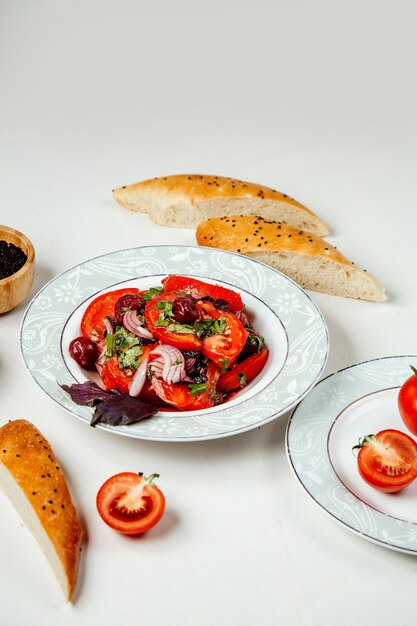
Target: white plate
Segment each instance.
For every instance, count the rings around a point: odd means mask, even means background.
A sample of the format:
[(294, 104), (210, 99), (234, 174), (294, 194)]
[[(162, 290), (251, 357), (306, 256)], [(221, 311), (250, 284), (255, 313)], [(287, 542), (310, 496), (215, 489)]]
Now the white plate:
[(417, 554), (417, 481), (396, 494), (385, 494), (374, 489), (365, 483), (358, 473), (356, 456), (351, 451), (361, 437), (389, 428), (400, 430), (413, 437), (403, 423), (397, 408), (397, 399), (400, 386), (411, 375), (410, 364), (417, 365), (417, 356), (396, 356), (378, 359), (354, 365), (340, 371), (321, 381), (299, 405), (292, 414), (287, 429), (287, 451), (290, 464), (297, 478), (315, 502), (334, 519), (365, 538), (396, 550)]
[(286, 412), (310, 390), (323, 370), (328, 355), (328, 332), (320, 311), (307, 294), (291, 280), (267, 266), (240, 255), (213, 249), (189, 246), (153, 246), (118, 251), (88, 261), (68, 270), (51, 281), (35, 297), (27, 309), (21, 327), (21, 348), (26, 367), (46, 394), (77, 417), (89, 423), (91, 418), (91, 409), (74, 404), (57, 383), (69, 384), (86, 380), (83, 372), (68, 355), (68, 343), (79, 334), (79, 322), (88, 303), (99, 293), (129, 285), (142, 289), (159, 285), (167, 274), (184, 274), (230, 287), (240, 292), (257, 330), (263, 335), (270, 350), (270, 356), (262, 373), (229, 402), (206, 410), (180, 413), (159, 412), (156, 416), (133, 425), (117, 427), (97, 426), (118, 434), (145, 439), (168, 441), (183, 441), (211, 439), (240, 433), (262, 425)]

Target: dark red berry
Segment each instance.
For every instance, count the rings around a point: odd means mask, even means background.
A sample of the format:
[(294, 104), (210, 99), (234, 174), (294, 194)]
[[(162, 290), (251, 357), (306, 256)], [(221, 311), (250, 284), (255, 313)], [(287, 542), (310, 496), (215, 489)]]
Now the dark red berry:
[(99, 351), (96, 343), (84, 336), (80, 336), (72, 341), (69, 346), (69, 352), (73, 359), (83, 368), (89, 370), (95, 369), (95, 363), (97, 360), (99, 355)]
[(195, 302), (193, 298), (188, 296), (180, 296), (175, 299), (173, 303), (173, 316), (177, 322), (187, 324), (192, 323), (199, 318), (199, 312), (196, 306)]
[(124, 315), (126, 311), (131, 310), (139, 312), (143, 311), (145, 305), (145, 301), (143, 297), (139, 294), (125, 294), (120, 297), (116, 302), (115, 307), (115, 319), (117, 324), (122, 324)]

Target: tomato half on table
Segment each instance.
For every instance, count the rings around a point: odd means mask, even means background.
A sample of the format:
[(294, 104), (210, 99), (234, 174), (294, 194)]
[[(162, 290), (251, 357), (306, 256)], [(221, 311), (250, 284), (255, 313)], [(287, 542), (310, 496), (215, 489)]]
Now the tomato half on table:
[(243, 348), (246, 342), (247, 334), (248, 334), (243, 325), (233, 314), (223, 311), (219, 311), (210, 302), (204, 302), (199, 305), (208, 318), (219, 320), (221, 318), (226, 319), (226, 326), (223, 333), (207, 337), (202, 340), (202, 350), (203, 354), (217, 365), (224, 372), (226, 368), (231, 367)]
[(115, 475), (108, 479), (98, 491), (96, 502), (98, 511), (104, 522), (114, 529), (125, 534), (140, 534), (152, 528), (162, 517), (165, 507), (165, 499), (163, 494), (153, 481), (159, 474), (153, 474), (146, 477), (141, 474), (136, 474), (132, 472), (124, 472)]
[(218, 382), (218, 387), (222, 392), (227, 393), (232, 390), (242, 388), (250, 381), (254, 379), (262, 370), (268, 358), (269, 352), (267, 348), (263, 348), (259, 352), (252, 355), (246, 359), (239, 363), (235, 364), (232, 368), (221, 375)]
[(231, 311), (235, 313), (241, 311), (244, 305), (240, 294), (232, 290), (219, 285), (209, 284), (194, 278), (177, 275), (170, 275), (162, 281), (165, 292), (171, 292), (180, 291), (192, 295), (194, 298), (199, 299), (209, 296), (216, 300), (221, 299), (226, 301)]
[(179, 333), (168, 329), (167, 326), (158, 325), (158, 321), (163, 313), (163, 308), (159, 308), (161, 303), (166, 302), (171, 303), (178, 298), (178, 294), (172, 293), (165, 293), (158, 296), (153, 297), (148, 303), (145, 308), (145, 318), (147, 327), (153, 336), (161, 340), (161, 342), (176, 347), (181, 350), (201, 350), (202, 344), (201, 340), (194, 333)]
[(154, 377), (152, 379), (152, 387), (160, 398), (166, 403), (183, 411), (190, 410), (199, 410), (209, 408), (215, 405), (216, 385), (220, 373), (216, 366), (212, 363), (208, 363), (207, 370), (207, 380), (204, 384), (204, 390), (193, 394), (188, 384), (182, 383), (170, 384), (161, 379)]
[(411, 366), (414, 373), (403, 384), (400, 389), (398, 396), (398, 406), (400, 414), (405, 425), (411, 433), (417, 436), (417, 370)]
[(399, 491), (411, 483), (417, 476), (417, 443), (406, 434), (394, 429), (387, 429), (376, 434), (363, 437), (359, 444), (352, 449), (360, 449), (357, 460), (359, 472), (364, 480), (373, 487), (383, 492), (392, 493)]
[(99, 342), (103, 339), (105, 331), (105, 326), (104, 319), (107, 317), (114, 317), (114, 308), (117, 301), (122, 295), (129, 294), (135, 294), (144, 293), (135, 288), (126, 288), (108, 292), (100, 295), (91, 302), (84, 313), (80, 326), (82, 335), (90, 339), (95, 342)]

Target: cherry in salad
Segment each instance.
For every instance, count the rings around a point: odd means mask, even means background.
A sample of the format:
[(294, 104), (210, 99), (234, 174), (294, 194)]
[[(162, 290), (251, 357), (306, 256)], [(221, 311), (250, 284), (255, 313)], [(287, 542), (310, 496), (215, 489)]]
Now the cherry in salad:
[[(124, 394), (154, 408), (147, 414), (154, 413), (159, 408), (184, 411), (205, 409), (224, 402), (244, 387), (261, 372), (268, 358), (268, 351), (263, 338), (251, 324), (240, 295), (233, 290), (189, 277), (170, 275), (162, 281), (162, 285), (143, 291), (135, 288), (121, 289), (103, 294), (94, 299), (86, 309), (80, 325), (81, 335), (73, 340), (69, 347), (70, 356), (85, 370), (97, 370), (100, 376), (102, 390), (116, 394)], [(73, 385), (71, 396), (76, 403), (79, 385)]]

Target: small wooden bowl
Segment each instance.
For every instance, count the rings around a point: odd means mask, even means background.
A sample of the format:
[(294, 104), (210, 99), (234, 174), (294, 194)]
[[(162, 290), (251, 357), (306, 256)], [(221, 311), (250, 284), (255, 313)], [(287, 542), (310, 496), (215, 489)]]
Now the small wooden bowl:
[(33, 284), (35, 263), (35, 253), (34, 248), (30, 240), (24, 235), (18, 231), (12, 228), (4, 226), (0, 226), (0, 239), (13, 244), (21, 248), (28, 258), (22, 268), (10, 276), (0, 280), (0, 314), (9, 311), (17, 306), (28, 294)]

